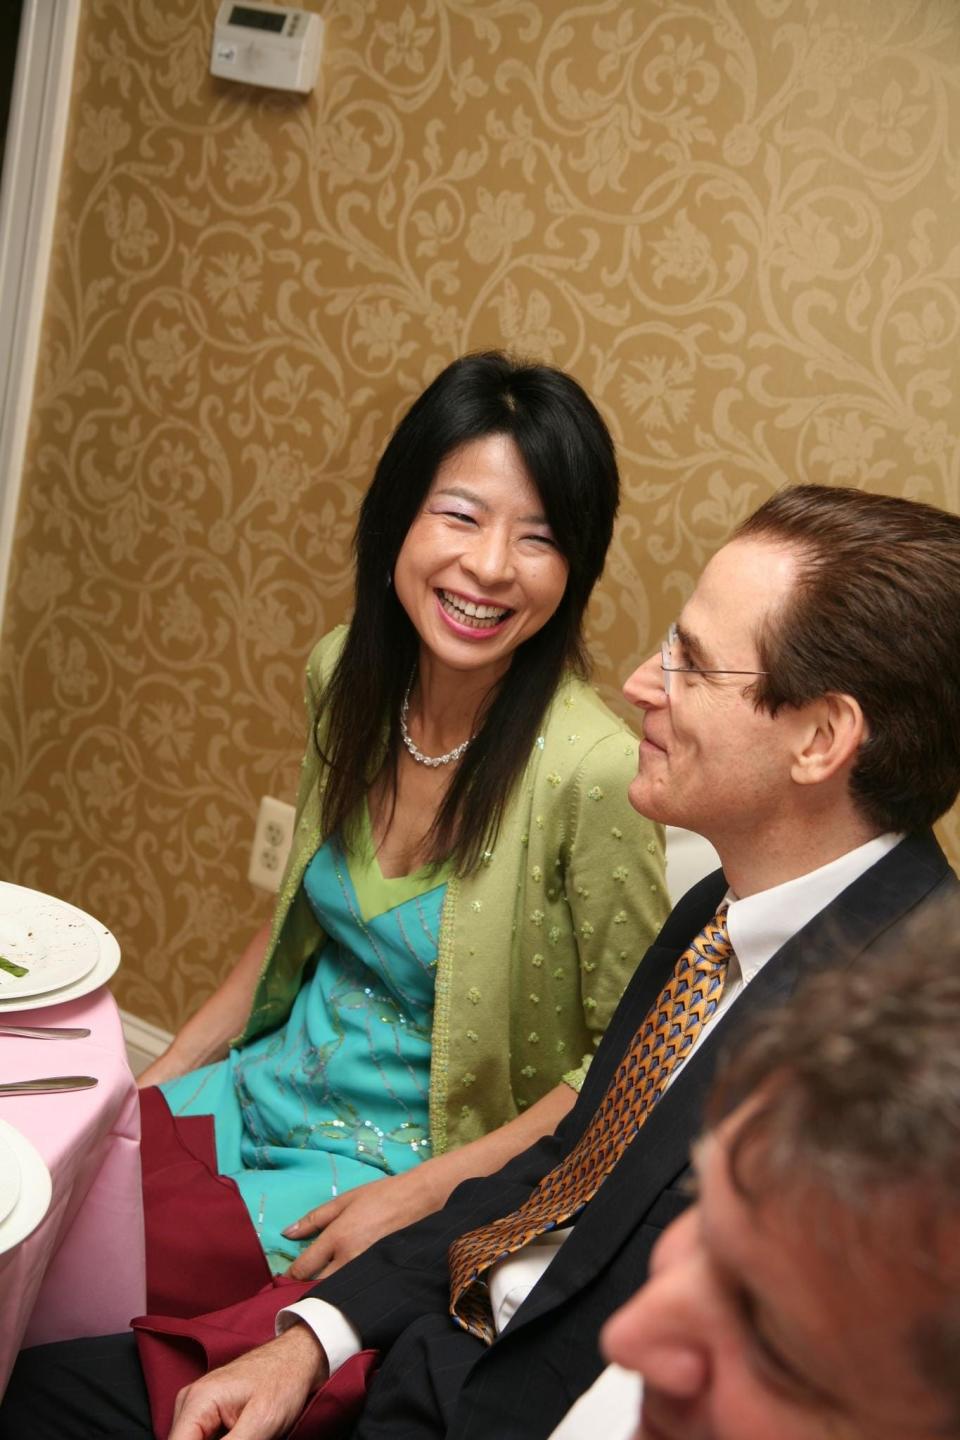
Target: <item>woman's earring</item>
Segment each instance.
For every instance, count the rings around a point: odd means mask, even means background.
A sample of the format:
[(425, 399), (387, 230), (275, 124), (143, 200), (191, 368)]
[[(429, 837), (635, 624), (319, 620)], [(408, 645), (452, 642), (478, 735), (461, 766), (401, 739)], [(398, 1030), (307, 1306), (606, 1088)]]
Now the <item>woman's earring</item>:
[(392, 586), (392, 572), (388, 571), (386, 577), (386, 588), (389, 590)]

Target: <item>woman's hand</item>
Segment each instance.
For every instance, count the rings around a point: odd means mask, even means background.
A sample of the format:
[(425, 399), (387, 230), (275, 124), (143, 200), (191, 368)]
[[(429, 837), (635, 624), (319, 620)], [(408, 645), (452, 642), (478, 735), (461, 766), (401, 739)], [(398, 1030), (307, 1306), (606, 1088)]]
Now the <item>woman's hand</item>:
[(576, 1093), (562, 1082), (518, 1117), (478, 1140), (428, 1160), (401, 1175), (377, 1180), (317, 1207), (286, 1228), (283, 1233), (296, 1240), (320, 1232), (319, 1237), (298, 1256), (286, 1273), (297, 1279), (325, 1278), (381, 1238), (441, 1208), (455, 1187), (467, 1178), (490, 1174), (545, 1135), (550, 1134), (576, 1102)]
[(284, 1230), (285, 1235), (296, 1240), (320, 1232), (318, 1238), (303, 1251), (288, 1269), (287, 1274), (301, 1280), (328, 1276), (383, 1236), (414, 1222), (443, 1205), (450, 1187), (435, 1186), (430, 1169), (433, 1161), (424, 1161), (413, 1170), (398, 1176), (386, 1177), (355, 1189), (312, 1210)]
[(171, 1048), (151, 1062), (136, 1078), (137, 1088), (144, 1088), (178, 1078), (187, 1072), (190, 1067), (188, 1063), (180, 1063)]

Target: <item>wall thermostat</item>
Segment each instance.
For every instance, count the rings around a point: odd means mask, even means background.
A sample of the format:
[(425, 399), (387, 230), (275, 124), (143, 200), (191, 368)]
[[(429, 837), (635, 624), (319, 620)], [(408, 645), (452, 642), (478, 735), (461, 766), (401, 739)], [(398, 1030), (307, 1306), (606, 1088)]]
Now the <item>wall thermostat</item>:
[(323, 18), (306, 11), (267, 4), (223, 0), (216, 15), (210, 68), (213, 75), (240, 82), (305, 93), (312, 89), (316, 79), (322, 46)]

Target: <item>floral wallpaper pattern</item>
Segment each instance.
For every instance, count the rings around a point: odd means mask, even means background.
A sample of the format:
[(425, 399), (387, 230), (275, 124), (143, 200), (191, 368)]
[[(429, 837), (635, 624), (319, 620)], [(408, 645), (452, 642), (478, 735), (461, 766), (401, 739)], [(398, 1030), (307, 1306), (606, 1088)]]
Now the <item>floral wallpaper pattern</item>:
[[(104, 918), (124, 946), (116, 990), (125, 1007), (171, 1029), (212, 988), (270, 905), (244, 878), (259, 796), (291, 797), (301, 747), (300, 674), (312, 640), (349, 612), (351, 533), (359, 500), (387, 431), (413, 396), (458, 352), (495, 344), (534, 354), (573, 370), (598, 400), (618, 438), (625, 481), (624, 511), (590, 627), (600, 686), (612, 698), (628, 669), (655, 644), (728, 529), (783, 480), (809, 478), (897, 492), (960, 509), (960, 226), (960, 7), (947, 0), (307, 0), (327, 21), (320, 82), (308, 98), (230, 85), (207, 73), (215, 0), (85, 0), (40, 369), (0, 658), (0, 874), (66, 896)], [(960, 857), (960, 822), (952, 815), (943, 828), (954, 858)]]

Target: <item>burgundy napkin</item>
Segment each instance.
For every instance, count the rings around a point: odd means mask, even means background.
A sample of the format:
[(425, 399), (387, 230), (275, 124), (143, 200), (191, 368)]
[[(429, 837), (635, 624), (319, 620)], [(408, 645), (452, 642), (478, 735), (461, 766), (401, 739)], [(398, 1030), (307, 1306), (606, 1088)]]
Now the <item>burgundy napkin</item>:
[(222, 1309), (257, 1293), (269, 1280), (271, 1275), (246, 1207), (233, 1180), (217, 1174), (213, 1116), (174, 1117), (159, 1089), (152, 1087), (140, 1091), (142, 1159), (148, 1311), (167, 1316), (185, 1316)]

